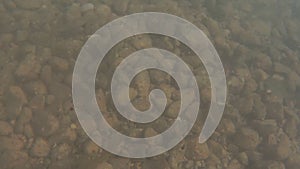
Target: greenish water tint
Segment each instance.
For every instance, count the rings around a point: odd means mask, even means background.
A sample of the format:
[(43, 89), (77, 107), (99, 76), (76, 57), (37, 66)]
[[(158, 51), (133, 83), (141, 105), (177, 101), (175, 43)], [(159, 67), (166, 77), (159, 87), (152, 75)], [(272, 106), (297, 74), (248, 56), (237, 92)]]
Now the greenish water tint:
[[(189, 0), (185, 1), (173, 0), (51, 0), (0, 0), (0, 7), (0, 169), (77, 169), (204, 169), (263, 169), (267, 168), (286, 169), (298, 169), (300, 165), (299, 139), (300, 135), (300, 22), (300, 0), (255, 0), (251, 1), (235, 0)], [(125, 57), (138, 50), (156, 47), (170, 51), (184, 60), (193, 71), (199, 87), (201, 97), (200, 114), (192, 130), (184, 140), (168, 152), (152, 158), (140, 159), (122, 158), (105, 151), (90, 140), (81, 127), (74, 111), (71, 93), (73, 68), (80, 50), (90, 35), (107, 23), (119, 17), (138, 12), (163, 12), (179, 16), (193, 23), (205, 33), (215, 46), (225, 68), (228, 90), (224, 115), (219, 126), (211, 138), (205, 144), (198, 144), (198, 138), (211, 101), (210, 86), (207, 72), (195, 53), (186, 45), (170, 37), (148, 34), (130, 37), (119, 43), (111, 50), (100, 65), (97, 75), (95, 90), (99, 107), (107, 121), (113, 128), (126, 135), (137, 138), (154, 136), (168, 129), (174, 122), (177, 116), (180, 103), (180, 91), (174, 79), (166, 73), (155, 70), (144, 71), (137, 75), (130, 85), (129, 93), (133, 106), (142, 111), (149, 109), (148, 94), (153, 89), (163, 89), (167, 98), (167, 106), (162, 116), (151, 123), (141, 124), (127, 120), (117, 112), (112, 101), (110, 87), (111, 79), (115, 69)], [(118, 145), (118, 140), (111, 140), (112, 144)]]

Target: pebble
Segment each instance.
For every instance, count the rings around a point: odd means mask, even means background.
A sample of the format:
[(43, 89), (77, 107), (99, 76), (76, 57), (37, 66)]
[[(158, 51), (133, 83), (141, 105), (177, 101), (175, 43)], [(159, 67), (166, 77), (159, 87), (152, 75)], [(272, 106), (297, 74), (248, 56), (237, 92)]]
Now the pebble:
[(87, 141), (84, 146), (84, 151), (85, 153), (90, 155), (95, 154), (97, 154), (100, 150), (99, 146), (93, 142), (91, 141)]
[(15, 136), (8, 137), (4, 136), (0, 136), (0, 151), (7, 150), (21, 150), (24, 146), (24, 142), (22, 138), (14, 135)]
[(15, 0), (16, 5), (21, 8), (29, 10), (36, 9), (40, 8), (42, 6), (43, 2), (44, 1), (38, 0)]
[(106, 162), (105, 162), (103, 163), (102, 163), (98, 165), (97, 165), (96, 169), (113, 169), (113, 166), (110, 164)]
[(272, 119), (269, 119), (265, 120), (256, 120), (253, 122), (253, 126), (259, 133), (261, 135), (264, 137), (267, 137), (268, 135), (277, 133), (279, 128), (278, 128), (276, 120)]
[(42, 112), (37, 112), (39, 113), (34, 113), (33, 117), (31, 121), (31, 123), (35, 133), (36, 134), (40, 136), (49, 136), (56, 132), (59, 128), (59, 120), (54, 116), (48, 113)]
[(25, 167), (29, 160), (28, 154), (27, 153), (23, 151), (14, 150), (12, 151), (6, 151), (2, 153), (1, 152), (0, 159), (1, 168), (6, 169), (21, 169), (25, 168)]
[(297, 154), (293, 154), (289, 156), (289, 157), (286, 161), (286, 168), (289, 169), (298, 169), (300, 165), (300, 155), (298, 152)]
[(0, 121), (0, 136), (4, 136), (7, 135), (5, 136), (12, 134), (13, 130), (12, 126), (8, 123), (4, 121)]
[(143, 97), (147, 97), (149, 95), (150, 85), (151, 84), (149, 75), (148, 71), (144, 71), (140, 73), (135, 77), (134, 81), (133, 79), (133, 84), (136, 88), (138, 92), (138, 96)]
[(254, 130), (249, 128), (241, 128), (236, 134), (233, 141), (242, 149), (247, 150), (254, 150), (260, 142), (259, 134)]
[(72, 148), (71, 146), (66, 143), (61, 143), (63, 144), (60, 144), (53, 148), (51, 152), (51, 159), (56, 160), (61, 160), (67, 157), (71, 154)]
[(38, 77), (41, 69), (41, 66), (36, 56), (31, 54), (27, 56), (26, 56), (24, 60), (22, 61), (21, 62), (15, 72), (16, 76), (20, 78), (22, 80), (29, 80), (34, 79)]
[(81, 12), (86, 12), (92, 10), (94, 10), (95, 7), (94, 4), (90, 3), (86, 3), (82, 5), (81, 6)]
[(41, 138), (37, 138), (34, 143), (30, 150), (30, 154), (35, 157), (45, 157), (49, 154), (50, 150), (50, 146), (48, 142), (45, 140)]
[(27, 97), (23, 90), (18, 86), (10, 86), (7, 92), (6, 93), (6, 97), (5, 102), (6, 106), (5, 108), (7, 112), (10, 119), (15, 119), (20, 113), (22, 109), (23, 105), (24, 105), (29, 102), (28, 101)]
[(166, 117), (173, 118), (171, 119), (176, 119), (178, 115), (179, 109), (180, 111), (181, 101), (176, 101), (172, 103), (167, 109), (165, 113)]

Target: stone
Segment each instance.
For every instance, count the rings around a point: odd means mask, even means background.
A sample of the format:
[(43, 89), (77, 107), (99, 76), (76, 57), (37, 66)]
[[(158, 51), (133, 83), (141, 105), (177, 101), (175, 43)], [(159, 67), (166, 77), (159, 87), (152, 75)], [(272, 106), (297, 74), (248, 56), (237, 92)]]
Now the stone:
[(148, 97), (140, 97), (132, 101), (132, 103), (137, 110), (141, 111), (145, 111), (149, 109), (150, 107), (150, 103)]
[(275, 119), (276, 120), (280, 122), (281, 121), (285, 118), (284, 117), (283, 104), (279, 102), (271, 102), (266, 105), (267, 111), (267, 118)]
[(50, 146), (48, 142), (45, 140), (41, 138), (37, 138), (34, 143), (30, 150), (30, 154), (35, 157), (45, 157), (49, 154), (50, 150)]
[(208, 147), (207, 143), (204, 143), (200, 144), (199, 145), (198, 140), (194, 139), (196, 140), (190, 141), (192, 142), (187, 145), (186, 153), (185, 151), (186, 155), (186, 156), (188, 159), (195, 160), (202, 160), (207, 159), (210, 155), (211, 153)]
[(11, 151), (6, 151), (2, 153), (1, 152), (0, 158), (1, 168), (6, 169), (13, 169), (11, 168), (18, 169), (25, 168), (25, 166), (29, 160), (28, 154), (26, 152), (15, 150)]
[(100, 150), (99, 146), (92, 141), (87, 141), (84, 146), (84, 152), (89, 155), (96, 154), (100, 151)]
[(162, 159), (151, 159), (145, 160), (145, 161), (142, 165), (142, 169), (152, 169), (157, 168), (166, 169), (170, 169), (170, 167), (168, 163), (165, 159), (161, 158)]
[(8, 123), (4, 121), (0, 121), (0, 136), (6, 136), (12, 134), (13, 130), (12, 126)]
[(46, 97), (42, 95), (37, 95), (35, 96), (30, 100), (29, 104), (31, 109), (35, 111), (39, 110), (43, 110), (45, 106)]
[(27, 55), (23, 61), (22, 60), (15, 72), (16, 76), (20, 78), (22, 80), (30, 80), (34, 79), (38, 77), (41, 69), (41, 65), (38, 61), (37, 57), (35, 55), (29, 54), (31, 55)]
[(36, 134), (40, 136), (49, 136), (55, 133), (59, 128), (59, 121), (56, 117), (51, 114), (43, 112), (37, 112), (39, 113), (34, 113), (33, 117), (31, 121), (31, 123), (35, 133)]
[(232, 159), (234, 160), (231, 160), (228, 166), (228, 169), (242, 169), (243, 167), (240, 162), (236, 159)]
[(106, 162), (105, 162), (103, 163), (102, 163), (98, 165), (97, 165), (96, 169), (113, 169), (113, 166), (110, 164)]
[(284, 130), (287, 135), (291, 138), (295, 138), (297, 136), (298, 132), (298, 124), (297, 120), (296, 120), (292, 118), (291, 118), (287, 120), (284, 126)]
[(237, 160), (238, 159), (240, 163), (246, 166), (247, 166), (249, 162), (248, 157), (248, 156), (245, 152), (241, 152), (243, 153), (239, 153), (237, 156)]
[(71, 146), (66, 143), (61, 143), (63, 144), (60, 144), (54, 147), (51, 152), (51, 159), (54, 160), (61, 160), (66, 158), (71, 154), (72, 148)]
[(148, 71), (143, 71), (137, 75), (134, 79), (133, 81), (133, 85), (134, 85), (138, 92), (138, 96), (143, 97), (148, 97), (150, 88), (150, 79)]
[(180, 109), (181, 103), (181, 101), (176, 101), (172, 103), (171, 104), (167, 109), (165, 113), (166, 117), (173, 118), (171, 119), (176, 119), (178, 115)]
[(43, 4), (43, 1), (39, 0), (15, 0), (16, 5), (21, 8), (29, 10), (36, 9), (40, 8)]
[(264, 137), (267, 137), (268, 135), (277, 133), (279, 128), (278, 128), (276, 120), (270, 119), (266, 119), (268, 120), (256, 120), (253, 122), (253, 126), (259, 133), (261, 135)]
[(262, 120), (265, 119), (267, 113), (266, 108), (264, 104), (261, 99), (260, 95), (256, 94), (253, 94), (253, 109), (250, 115), (250, 117), (255, 118), (253, 119), (258, 119)]
[(89, 11), (94, 10), (95, 7), (94, 4), (90, 3), (86, 3), (82, 5), (81, 6), (81, 12), (85, 12)]
[(67, 71), (69, 67), (69, 63), (66, 59), (59, 57), (52, 57), (51, 60), (52, 65), (54, 70), (63, 71)]
[(158, 133), (152, 128), (147, 128), (146, 130), (145, 128), (144, 135), (145, 138), (150, 137), (156, 136)]
[(251, 113), (254, 104), (253, 97), (254, 96), (250, 95), (248, 96), (244, 96), (238, 99), (237, 98), (236, 105), (236, 106), (241, 113), (242, 114), (247, 114)]
[(297, 154), (293, 154), (289, 156), (289, 157), (286, 161), (286, 168), (291, 169), (298, 169), (300, 165), (300, 155), (298, 152)]
[(38, 80), (36, 81), (32, 81), (24, 85), (24, 89), (28, 94), (33, 95), (46, 95), (47, 93), (47, 87), (43, 81)]
[[(292, 152), (291, 142), (287, 135), (283, 133), (276, 135), (275, 139), (278, 139), (273, 143), (269, 143), (269, 145), (265, 146), (264, 152), (268, 158), (272, 159), (273, 160), (283, 160), (287, 159)], [(276, 142), (277, 140), (277, 144)]]
[(0, 151), (7, 150), (21, 150), (24, 146), (24, 142), (22, 138), (14, 135), (10, 137), (4, 136), (0, 136)]
[(5, 103), (6, 107), (5, 107), (8, 114), (8, 117), (11, 119), (15, 119), (20, 113), (22, 109), (23, 105), (24, 105), (29, 102), (28, 101), (27, 97), (23, 90), (18, 86), (10, 86), (7, 92), (6, 91)]
[(236, 145), (238, 145), (241, 149), (246, 150), (254, 150), (260, 142), (259, 134), (254, 130), (252, 129), (243, 127), (238, 131), (234, 137), (234, 141)]
[(111, 3), (113, 3), (112, 6), (113, 11), (117, 14), (120, 15), (126, 14), (124, 13), (128, 10), (127, 9), (129, 2), (129, 0), (115, 0)]
[(218, 128), (218, 131), (227, 135), (233, 135), (236, 131), (236, 129), (234, 123), (233, 124), (232, 120), (225, 118), (223, 119), (222, 119)]

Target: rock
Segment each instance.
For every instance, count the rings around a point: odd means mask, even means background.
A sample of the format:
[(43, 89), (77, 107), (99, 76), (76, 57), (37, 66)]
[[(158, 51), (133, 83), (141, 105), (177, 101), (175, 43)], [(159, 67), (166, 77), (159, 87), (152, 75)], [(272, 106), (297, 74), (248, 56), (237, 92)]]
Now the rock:
[(241, 113), (242, 114), (248, 114), (252, 111), (254, 102), (253, 100), (253, 96), (251, 95), (249, 96), (245, 96), (238, 99), (237, 98), (236, 105), (236, 106)]
[(241, 93), (239, 92), (243, 89), (245, 81), (245, 80), (240, 78), (236, 76), (229, 76), (227, 83), (230, 91), (232, 91), (234, 93)]
[(145, 128), (144, 135), (145, 138), (155, 136), (158, 134), (153, 128), (147, 128), (146, 130)]
[(98, 105), (99, 106), (101, 111), (103, 112), (107, 112), (107, 105), (106, 98), (105, 94), (102, 89), (98, 89), (96, 92), (96, 97)]
[(251, 150), (255, 149), (260, 142), (260, 139), (258, 133), (252, 129), (243, 127), (239, 130), (234, 137), (234, 140), (233, 140), (237, 146), (238, 145), (241, 149), (247, 150)]
[(34, 113), (34, 115), (31, 122), (33, 128), (35, 133), (39, 135), (40, 136), (49, 136), (56, 132), (59, 128), (59, 123), (58, 119), (54, 116), (48, 113), (42, 112), (37, 112), (39, 113)]
[(267, 55), (263, 53), (257, 53), (253, 60), (254, 60), (254, 63), (255, 61), (257, 67), (263, 70), (269, 72), (272, 67), (272, 61), (270, 57), (270, 56)]
[(257, 84), (255, 80), (251, 78), (250, 78), (246, 80), (245, 83), (243, 91), (243, 93), (247, 93), (245, 94), (251, 93), (257, 90), (258, 85)]
[(248, 157), (248, 155), (244, 152), (240, 153), (239, 153), (237, 157), (237, 158), (241, 164), (245, 165), (246, 166), (247, 166), (249, 162)]
[(252, 166), (256, 169), (285, 169), (285, 165), (282, 162), (278, 161), (259, 161)]
[(97, 154), (98, 153), (100, 149), (99, 146), (92, 141), (87, 141), (84, 146), (84, 152), (89, 155)]
[(21, 8), (29, 10), (36, 9), (40, 8), (43, 4), (43, 1), (39, 0), (15, 0), (16, 5)]
[(69, 67), (69, 63), (66, 59), (59, 57), (53, 57), (52, 56), (51, 61), (53, 68), (53, 70), (63, 71), (67, 71)]
[(1, 168), (4, 169), (18, 169), (25, 168), (25, 166), (29, 160), (28, 154), (26, 152), (13, 150), (14, 151), (6, 151), (2, 153), (1, 152), (0, 158)]
[(16, 33), (16, 39), (19, 43), (20, 42), (27, 40), (28, 36), (28, 32), (24, 30), (18, 30)]
[(243, 167), (239, 161), (235, 159), (231, 160), (228, 166), (228, 169), (242, 169)]
[(256, 120), (253, 122), (253, 126), (259, 133), (261, 135), (264, 137), (267, 137), (268, 135), (277, 133), (279, 128), (278, 128), (276, 120), (270, 119), (266, 120)]
[(136, 88), (138, 92), (138, 96), (144, 97), (148, 97), (149, 93), (150, 85), (150, 79), (148, 71), (144, 71), (140, 73), (135, 77), (135, 78), (133, 82), (133, 83)]
[(168, 162), (164, 159), (163, 158), (161, 159), (149, 159), (145, 161), (142, 165), (142, 169), (152, 169), (156, 168), (165, 169), (170, 169)]
[(222, 133), (226, 134), (227, 135), (231, 135), (235, 133), (236, 131), (236, 129), (234, 123), (229, 119), (224, 119), (226, 118), (222, 119), (220, 124), (219, 125), (218, 130)]
[(7, 150), (21, 150), (24, 146), (24, 141), (22, 140), (23, 138), (16, 136), (8, 137), (4, 136), (0, 136), (0, 151)]
[(259, 161), (263, 159), (263, 154), (259, 152), (255, 151), (246, 151), (249, 161), (250, 164), (254, 162), (255, 162)]
[(0, 136), (6, 136), (12, 134), (13, 130), (12, 126), (8, 123), (4, 121), (0, 121)]
[(64, 159), (70, 155), (72, 150), (72, 147), (69, 145), (65, 143), (61, 144), (60, 144), (53, 148), (51, 152), (51, 159), (54, 160), (60, 160)]
[(260, 69), (255, 69), (253, 73), (252, 72), (253, 76), (257, 82), (263, 81), (267, 79), (269, 76), (264, 70)]
[(141, 97), (139, 98), (138, 98), (134, 100), (133, 101), (132, 103), (137, 110), (141, 111), (145, 111), (149, 109), (150, 107), (150, 103), (148, 99), (148, 97)]
[(277, 144), (271, 143), (265, 147), (264, 153), (265, 153), (267, 157), (273, 160), (284, 160), (288, 158), (292, 151), (291, 146), (291, 142), (287, 135), (283, 133), (278, 135), (277, 134), (276, 138), (278, 141), (278, 143)]
[(167, 109), (165, 113), (166, 116), (173, 119), (176, 119), (178, 115), (180, 109), (181, 103), (181, 101), (176, 101), (172, 103), (171, 104)]
[(273, 65), (273, 69), (275, 73), (282, 73), (287, 74), (293, 71), (288, 67), (280, 63), (276, 62), (274, 62)]
[(152, 47), (152, 42), (150, 37), (145, 35), (141, 36), (139, 36), (135, 37), (133, 42), (133, 46), (138, 50), (146, 48)]
[(21, 88), (17, 86), (11, 86), (6, 93), (5, 102), (6, 106), (6, 110), (10, 119), (15, 119), (20, 113), (24, 104), (25, 104), (28, 102), (27, 97)]
[(43, 81), (37, 80), (39, 81), (32, 81), (24, 85), (24, 88), (27, 93), (31, 95), (46, 95), (47, 93), (47, 88)]
[(26, 123), (30, 122), (30, 121), (32, 117), (32, 112), (30, 108), (25, 107), (22, 111), (17, 119), (15, 126), (15, 132), (18, 133), (23, 133), (24, 129)]
[(300, 165), (300, 155), (298, 152), (297, 154), (293, 154), (289, 156), (289, 157), (286, 161), (286, 168), (289, 169), (298, 169)]
[(296, 120), (292, 118), (290, 119), (288, 119), (284, 126), (284, 130), (287, 135), (291, 138), (295, 138), (297, 136), (298, 130), (298, 125), (297, 120)]
[(35, 157), (45, 157), (49, 154), (50, 150), (50, 146), (48, 142), (45, 140), (41, 138), (37, 138), (34, 143), (30, 150), (30, 154)]
[(282, 103), (278, 102), (271, 102), (266, 105), (267, 109), (267, 118), (274, 119), (280, 122), (284, 119), (284, 114), (283, 107)]
[(113, 166), (110, 164), (106, 162), (105, 162), (103, 163), (102, 163), (98, 165), (97, 165), (96, 169), (113, 169)]
[(82, 5), (81, 6), (81, 12), (85, 12), (89, 11), (94, 10), (95, 7), (94, 4), (90, 3), (86, 3)]
[(127, 9), (129, 2), (129, 0), (115, 0), (111, 3), (113, 3), (112, 6), (113, 11), (117, 14), (120, 15), (126, 14), (124, 13), (128, 10)]
[(112, 14), (111, 8), (107, 5), (101, 4), (97, 6), (96, 7), (95, 12), (100, 16), (104, 17), (102, 18), (106, 18), (108, 19)]
[(195, 160), (202, 160), (207, 159), (210, 155), (211, 154), (209, 150), (208, 145), (206, 143), (200, 144), (199, 145), (198, 140), (195, 139), (195, 141), (190, 141), (192, 142), (187, 145), (186, 153), (185, 151), (186, 155), (186, 156), (188, 159)]
[(254, 118), (255, 119), (261, 119), (259, 120), (265, 119), (267, 113), (266, 108), (264, 104), (261, 99), (260, 95), (256, 94), (253, 94), (253, 109), (251, 115), (250, 113), (250, 117)]
[(43, 110), (45, 106), (46, 97), (42, 95), (38, 95), (36, 96), (35, 96), (31, 99), (29, 104), (32, 110), (36, 111), (39, 110)]
[(150, 78), (151, 78), (151, 82), (153, 82), (155, 84), (160, 84), (166, 82), (170, 82), (171, 78), (172, 77), (163, 72), (159, 70), (153, 69), (151, 70), (149, 70)]
[(28, 80), (34, 79), (38, 77), (41, 69), (41, 66), (39, 62), (38, 61), (37, 57), (34, 55), (28, 55), (28, 57), (27, 55), (23, 61), (22, 60), (15, 72), (16, 76), (20, 78), (22, 80)]
[(211, 140), (209, 141), (208, 142), (208, 147), (210, 151), (214, 154), (218, 154), (219, 157), (223, 157), (228, 156), (228, 153), (220, 143), (219, 143), (215, 141)]

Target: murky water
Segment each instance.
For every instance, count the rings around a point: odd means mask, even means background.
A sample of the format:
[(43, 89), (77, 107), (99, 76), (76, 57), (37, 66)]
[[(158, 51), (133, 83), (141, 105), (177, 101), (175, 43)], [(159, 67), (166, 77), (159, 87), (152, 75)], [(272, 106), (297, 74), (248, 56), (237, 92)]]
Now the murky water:
[[(298, 169), (300, 165), (300, 52), (300, 0), (255, 0), (251, 1), (237, 0), (160, 0), (40, 0), (0, 0), (0, 7), (0, 169), (152, 169), (294, 169)], [(179, 16), (193, 23), (205, 33), (217, 49), (225, 69), (228, 90), (225, 111), (219, 126), (211, 138), (204, 144), (198, 144), (198, 138), (210, 105), (211, 95), (210, 83), (204, 66), (192, 50), (184, 44), (169, 37), (151, 34), (145, 34), (128, 38), (113, 47), (100, 65), (96, 80), (96, 93), (98, 104), (108, 123), (119, 132), (132, 137), (149, 137), (154, 136), (168, 129), (175, 122), (180, 104), (180, 91), (174, 79), (166, 73), (153, 69), (144, 71), (137, 75), (130, 85), (129, 95), (133, 105), (142, 112), (150, 107), (148, 96), (152, 89), (163, 89), (167, 98), (167, 107), (162, 116), (151, 123), (140, 124), (127, 120), (117, 112), (111, 98), (110, 83), (114, 71), (124, 58), (137, 50), (154, 47), (170, 51), (183, 59), (194, 73), (200, 90), (201, 100), (199, 116), (195, 125), (187, 137), (171, 150), (158, 156), (142, 159), (130, 159), (111, 154), (95, 144), (84, 132), (77, 118), (72, 101), (72, 75), (75, 62), (82, 47), (91, 34), (107, 23), (122, 16), (138, 12), (163, 12)], [(117, 146), (119, 140), (112, 140)]]

